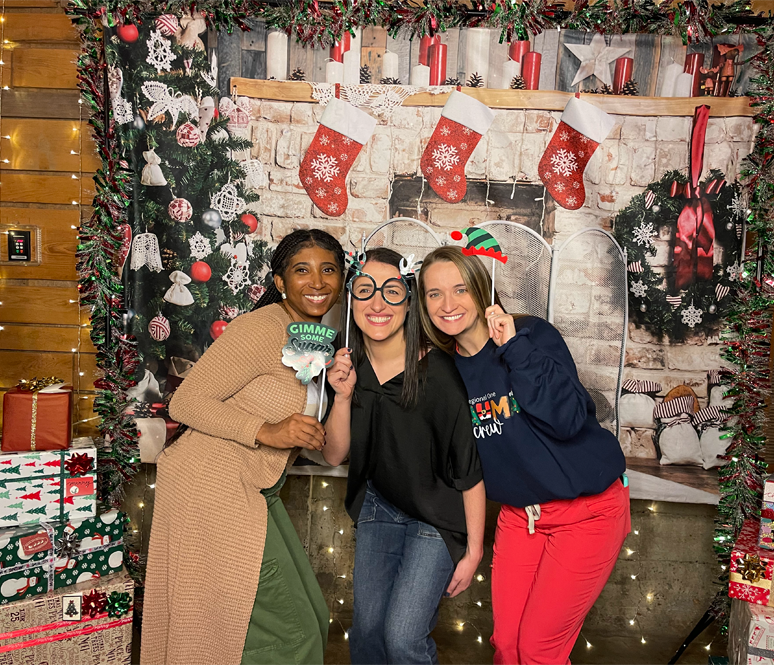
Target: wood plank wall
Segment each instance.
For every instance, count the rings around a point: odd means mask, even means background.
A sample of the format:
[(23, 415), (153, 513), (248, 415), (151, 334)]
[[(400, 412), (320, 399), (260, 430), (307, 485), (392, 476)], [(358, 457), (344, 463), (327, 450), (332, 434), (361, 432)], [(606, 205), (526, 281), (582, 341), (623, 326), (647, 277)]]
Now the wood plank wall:
[[(75, 253), (80, 219), (89, 215), (94, 189), (92, 177), (98, 165), (87, 123), (87, 109), (78, 103), (76, 64), (79, 51), (78, 34), (55, 0), (5, 0), (1, 78), (2, 84), (0, 118), (0, 227), (18, 224), (40, 226), (42, 261), (38, 266), (0, 264), (0, 396), (20, 379), (55, 375), (72, 383), (75, 388), (73, 421), (75, 436), (95, 434), (96, 421), (92, 410), (96, 369), (96, 351), (89, 341), (88, 312), (79, 312)], [(0, 235), (0, 243), (6, 244), (6, 235)]]

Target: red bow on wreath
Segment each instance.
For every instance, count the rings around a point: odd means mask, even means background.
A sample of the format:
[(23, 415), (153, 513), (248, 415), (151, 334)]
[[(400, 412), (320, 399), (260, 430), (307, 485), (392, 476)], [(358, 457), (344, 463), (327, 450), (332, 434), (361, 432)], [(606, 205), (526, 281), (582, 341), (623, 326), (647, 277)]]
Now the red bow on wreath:
[(83, 475), (92, 470), (93, 460), (88, 454), (83, 453), (81, 454), (75, 454), (65, 461), (64, 466), (66, 470), (71, 476), (76, 477)]
[(690, 181), (686, 183), (672, 182), (671, 197), (684, 196), (687, 200), (678, 218), (674, 250), (675, 290), (685, 289), (697, 280), (711, 280), (713, 273), (713, 260), (715, 233), (713, 213), (706, 194), (717, 194), (725, 184), (724, 179), (714, 179), (701, 188), (699, 181), (702, 172), (706, 130), (710, 109), (707, 105), (696, 107), (693, 123), (690, 147)]

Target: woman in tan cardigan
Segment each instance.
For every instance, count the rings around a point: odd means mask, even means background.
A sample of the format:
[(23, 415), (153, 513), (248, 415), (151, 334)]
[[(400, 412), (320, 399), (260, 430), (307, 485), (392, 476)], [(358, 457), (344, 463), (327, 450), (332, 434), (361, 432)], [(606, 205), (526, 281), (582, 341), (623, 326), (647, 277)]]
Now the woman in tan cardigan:
[(274, 282), (253, 311), (234, 320), (195, 365), (170, 402), (170, 415), (189, 429), (159, 456), (155, 506), (148, 558), (141, 660), (144, 665), (227, 665), (240, 663), (322, 663), (329, 621), (327, 607), (303, 549), (277, 495), (295, 448), (320, 450), (324, 443), (324, 428), (313, 416), (304, 414), (314, 390), (304, 387), (281, 361), (287, 325), (293, 321), (318, 321), (337, 302), (342, 286), (345, 256), (337, 240), (321, 230), (304, 230), (287, 235), (276, 248), (271, 264)]

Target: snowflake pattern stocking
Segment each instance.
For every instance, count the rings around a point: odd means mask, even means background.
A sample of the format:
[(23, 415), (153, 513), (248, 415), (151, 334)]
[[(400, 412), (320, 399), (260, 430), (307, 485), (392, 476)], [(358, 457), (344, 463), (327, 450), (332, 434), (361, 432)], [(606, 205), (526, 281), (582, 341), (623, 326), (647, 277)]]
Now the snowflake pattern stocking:
[(452, 92), (443, 109), (440, 120), (423, 154), (421, 161), (421, 170), (433, 190), (444, 200), (451, 203), (460, 202), (466, 193), (465, 168), (471, 154), (493, 122), (494, 114), (486, 105), (459, 91)]
[(588, 162), (600, 143), (607, 137), (614, 124), (613, 117), (593, 105), (574, 97), (567, 102), (558, 127), (539, 163), (538, 172), (541, 179), (550, 194), (560, 206), (570, 210), (580, 209), (585, 201), (585, 189), (583, 181), (583, 174)]
[(314, 138), (306, 153), (300, 166), (299, 175), (303, 186), (316, 206), (324, 213), (331, 216), (340, 216), (345, 212), (348, 202), (345, 179), (364, 144), (370, 139), (377, 121), (365, 112), (339, 99), (334, 98), (327, 104)]

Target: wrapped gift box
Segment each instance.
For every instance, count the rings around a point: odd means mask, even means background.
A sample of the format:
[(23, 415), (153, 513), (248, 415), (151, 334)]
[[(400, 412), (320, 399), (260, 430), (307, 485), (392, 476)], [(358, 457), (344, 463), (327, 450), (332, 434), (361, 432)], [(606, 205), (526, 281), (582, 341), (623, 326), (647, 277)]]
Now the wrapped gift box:
[(130, 664), (131, 654), (133, 595), (134, 583), (123, 570), (118, 574), (91, 580), (57, 591), (0, 607), (0, 664), (5, 665), (101, 665), (107, 663), (114, 665)]
[(44, 524), (0, 530), (0, 605), (47, 592), (120, 571), (123, 564), (123, 538), (124, 514), (112, 509), (95, 517), (58, 524)]
[(774, 609), (768, 607), (749, 604), (736, 599), (731, 601), (731, 608), (729, 621), (728, 646), (730, 661), (733, 665), (774, 665)]
[(4, 452), (17, 451), (32, 451), (65, 449), (69, 447), (71, 439), (72, 388), (61, 383), (46, 384), (47, 380), (34, 380), (9, 389), (3, 397), (2, 441), (0, 446)]
[(25, 452), (0, 454), (0, 528), (49, 521), (62, 521), (87, 517), (96, 515), (96, 447), (84, 447), (58, 451)]
[(774, 605), (774, 599), (771, 594), (772, 576), (774, 569), (774, 553), (758, 546), (759, 524), (757, 520), (747, 520), (744, 524), (732, 551), (730, 567), (729, 596), (735, 598), (759, 605)]

